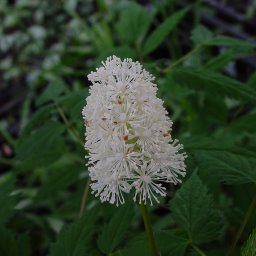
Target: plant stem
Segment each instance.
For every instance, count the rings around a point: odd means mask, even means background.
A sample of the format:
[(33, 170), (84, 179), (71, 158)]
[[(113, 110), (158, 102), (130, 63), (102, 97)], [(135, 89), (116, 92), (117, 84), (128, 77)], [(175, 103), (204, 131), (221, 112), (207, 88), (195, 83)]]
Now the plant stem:
[[(56, 107), (61, 117), (67, 128), (69, 132), (79, 143), (83, 148), (84, 146), (84, 144), (76, 130), (72, 129), (71, 123), (69, 121), (63, 111), (58, 105), (55, 101), (55, 103)], [(83, 214), (86, 207), (86, 202), (88, 197), (90, 184), (91, 182), (90, 178), (89, 177), (85, 185), (83, 194), (80, 206), (79, 217), (79, 218), (82, 217)]]
[(67, 128), (69, 132), (79, 143), (83, 148), (84, 146), (84, 144), (76, 130), (72, 129), (71, 123), (69, 121), (63, 111), (55, 101), (55, 103), (56, 107), (59, 113)]
[(85, 185), (83, 195), (80, 206), (79, 217), (80, 218), (81, 218), (83, 214), (86, 207), (86, 204), (89, 192), (90, 183), (91, 181), (89, 177)]
[(170, 72), (172, 68), (176, 66), (188, 58), (196, 52), (200, 50), (202, 47), (202, 45), (199, 45), (185, 55), (184, 56), (180, 58), (168, 67), (167, 67), (161, 71), (163, 72), (161, 73), (166, 73)]
[(144, 203), (140, 204), (140, 207), (144, 223), (145, 229), (147, 236), (148, 239), (150, 252), (151, 256), (159, 256), (155, 241), (151, 225), (150, 220), (150, 218), (147, 207)]
[(198, 247), (193, 243), (190, 243), (190, 244), (197, 253), (201, 256), (206, 256), (206, 254)]
[(251, 214), (252, 216), (253, 211), (256, 206), (256, 196), (254, 196), (253, 200), (252, 200), (250, 205), (241, 224), (239, 229), (236, 235), (229, 251), (228, 255), (233, 255), (233, 252), (236, 246), (236, 245), (240, 238), (248, 221), (249, 221)]

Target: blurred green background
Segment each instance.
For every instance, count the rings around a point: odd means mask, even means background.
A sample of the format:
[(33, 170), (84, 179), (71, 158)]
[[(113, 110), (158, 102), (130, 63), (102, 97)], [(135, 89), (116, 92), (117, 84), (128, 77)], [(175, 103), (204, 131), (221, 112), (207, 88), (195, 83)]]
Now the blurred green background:
[[(132, 206), (133, 218), (124, 230), (128, 231), (121, 241), (109, 249), (102, 241), (113, 231), (104, 231), (103, 223), (109, 223), (117, 208), (101, 203), (90, 194), (87, 200), (87, 211), (96, 218), (89, 221), (91, 226), (83, 219), (58, 239), (61, 228), (77, 219), (84, 187), (88, 179), (84, 147), (84, 127), (81, 113), (90, 86), (86, 76), (110, 55), (138, 60), (155, 76), (159, 91), (158, 96), (163, 99), (174, 123), (173, 135), (182, 142), (189, 157), (187, 161), (187, 180), (195, 170), (211, 196), (201, 203), (209, 206), (212, 199), (222, 227), (221, 232), (213, 231), (209, 239), (199, 241), (197, 245), (208, 255), (239, 255), (242, 246), (255, 226), (256, 142), (256, 73), (255, 36), (256, 14), (256, 1), (215, 1), (161, 0), (157, 1), (79, 0), (0, 0), (0, 150), (0, 255), (48, 255), (50, 251), (52, 255), (147, 255), (147, 246), (140, 234), (143, 228), (137, 209)], [(184, 238), (186, 229), (173, 217), (168, 201), (174, 197), (177, 189), (170, 185), (167, 199), (152, 208), (152, 217), (156, 230), (172, 230), (168, 235), (158, 233), (163, 255), (204, 255), (193, 249), (193, 245)], [(207, 210), (199, 223), (204, 227), (216, 213)], [(74, 254), (76, 241), (85, 241)], [(62, 251), (64, 242), (68, 244), (66, 254)], [(87, 234), (85, 240), (73, 234)], [(59, 243), (50, 249), (56, 239)], [(86, 224), (88, 229), (78, 230)], [(200, 200), (194, 206), (200, 208)]]

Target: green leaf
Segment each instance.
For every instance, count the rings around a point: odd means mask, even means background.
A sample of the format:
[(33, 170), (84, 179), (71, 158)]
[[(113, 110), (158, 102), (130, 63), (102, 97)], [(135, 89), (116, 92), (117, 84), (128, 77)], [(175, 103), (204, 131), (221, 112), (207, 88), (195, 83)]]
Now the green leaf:
[(3, 183), (4, 184), (0, 184), (0, 206), (1, 204), (0, 211), (0, 222), (1, 224), (4, 223), (13, 215), (14, 211), (15, 203), (15, 197), (10, 195), (11, 193), (14, 189), (14, 179), (11, 178)]
[(0, 255), (3, 256), (27, 256), (31, 255), (30, 244), (29, 237), (25, 234), (19, 235), (15, 240), (15, 236), (12, 232), (1, 226), (0, 227)]
[(126, 7), (122, 9), (120, 19), (117, 25), (117, 31), (123, 43), (135, 44), (140, 45), (144, 37), (148, 30), (153, 18), (155, 12), (147, 10), (143, 7), (135, 3), (129, 3)]
[(177, 222), (187, 233), (189, 240), (197, 244), (211, 241), (218, 238), (220, 234), (221, 224), (222, 226), (221, 219), (218, 212), (214, 207), (213, 202), (211, 196), (207, 193), (207, 189), (202, 183), (197, 174), (193, 174), (177, 192), (174, 198), (170, 203), (170, 208), (173, 213), (173, 217)]
[(216, 36), (209, 30), (205, 27), (201, 25), (198, 25), (192, 32), (191, 38), (193, 42), (197, 45), (216, 46), (232, 47), (237, 48), (242, 48), (249, 49), (256, 48), (256, 44), (254, 43), (248, 42), (234, 38), (220, 35)]
[(49, 121), (45, 125), (38, 129), (25, 136), (23, 136), (18, 140), (16, 152), (17, 152), (17, 160), (20, 161), (21, 165), (20, 167), (24, 169), (29, 169), (51, 164), (60, 157), (64, 153), (63, 151), (65, 148), (64, 140), (61, 135), (64, 130), (64, 126), (57, 122), (53, 121)]
[[(195, 157), (197, 158), (200, 168), (205, 169), (210, 173), (214, 173), (214, 175), (218, 175), (221, 180), (229, 183), (236, 184), (252, 183), (256, 184), (256, 157), (243, 150), (240, 152), (230, 152), (224, 149), (223, 150), (219, 149), (220, 150), (198, 150), (194, 151)], [(241, 153), (244, 152), (244, 155)]]
[(206, 63), (205, 68), (208, 69), (215, 71), (220, 70), (222, 70), (229, 62), (237, 57), (234, 49), (230, 49), (230, 50), (225, 52), (225, 53), (220, 54), (216, 57), (212, 58), (209, 62)]
[[(176, 234), (172, 231), (167, 230), (169, 231), (159, 231), (155, 232), (155, 237), (157, 245), (157, 247), (160, 251), (162, 255), (169, 256), (173, 255), (178, 256), (183, 256), (185, 253), (188, 244), (188, 240), (183, 236)], [(150, 253), (148, 247), (148, 241), (144, 232), (141, 234), (137, 235), (127, 243), (125, 247), (120, 253), (121, 256), (140, 255), (150, 255)]]
[(140, 255), (150, 255), (148, 243), (148, 241), (145, 235), (145, 233), (141, 233), (143, 234), (136, 235), (126, 244), (125, 248), (120, 251), (120, 256)]
[(50, 82), (46, 89), (44, 91), (39, 97), (36, 102), (37, 105), (39, 106), (50, 101), (54, 101), (58, 99), (63, 92), (67, 90), (66, 89), (64, 81), (59, 78), (55, 78), (54, 80)]
[(133, 207), (134, 204), (131, 202), (126, 202), (125, 205), (116, 208), (116, 212), (111, 219), (109, 223), (105, 225), (103, 229), (101, 234), (98, 239), (98, 245), (101, 251), (105, 253), (108, 253), (113, 252), (114, 249), (122, 242), (129, 227), (134, 214)]
[(143, 50), (144, 54), (148, 54), (157, 48), (163, 41), (167, 36), (179, 23), (187, 13), (189, 9), (190, 8), (186, 8), (174, 14), (169, 17), (154, 30), (147, 39), (143, 48)]
[(167, 256), (171, 256), (173, 255), (178, 256), (182, 256), (186, 253), (185, 252), (188, 245), (188, 240), (183, 236), (175, 234), (173, 231), (163, 231), (156, 233), (156, 238), (157, 244), (160, 249), (162, 254)]
[(73, 165), (68, 165), (62, 166), (53, 170), (49, 171), (49, 176), (39, 189), (37, 196), (37, 200), (40, 201), (46, 198), (53, 197), (60, 191), (67, 187), (73, 183), (77, 180), (79, 175), (84, 168), (85, 167)]
[(205, 27), (201, 25), (200, 25), (196, 27), (192, 32), (191, 38), (195, 45), (199, 45), (211, 40), (213, 37), (213, 33)]
[(205, 41), (205, 45), (214, 46), (222, 46), (231, 47), (251, 49), (252, 48), (256, 48), (256, 44), (248, 42), (233, 38), (225, 36), (217, 36), (206, 42)]
[(95, 222), (98, 216), (99, 207), (95, 207), (91, 210), (87, 209), (86, 213), (79, 219), (63, 228), (57, 238), (56, 243), (52, 245), (50, 252), (50, 256), (76, 256), (87, 255), (89, 249), (90, 251), (90, 245), (92, 242), (92, 237), (94, 233), (95, 227), (94, 229)]
[(242, 251), (241, 255), (244, 256), (256, 256), (256, 229), (254, 229), (250, 235), (243, 248)]
[(53, 106), (51, 105), (46, 105), (41, 107), (34, 113), (27, 124), (22, 131), (22, 136), (26, 136), (30, 134), (34, 129), (39, 128), (46, 122), (49, 121), (49, 118), (51, 114), (52, 110), (54, 110)]
[(174, 81), (182, 85), (191, 87), (197, 90), (202, 90), (207, 91), (213, 94), (217, 94), (231, 98), (237, 99), (245, 101), (249, 101), (251, 100), (256, 101), (256, 92), (251, 88), (245, 84), (222, 75), (207, 70), (196, 68), (188, 67), (190, 68), (184, 68), (174, 69), (172, 72), (172, 77)]
[(254, 88), (255, 91), (256, 87), (256, 72), (254, 72), (247, 81), (247, 84), (253, 88)]
[(256, 124), (256, 111), (252, 112), (242, 116), (241, 117), (236, 119), (231, 123), (229, 125), (227, 128), (228, 131), (233, 131), (237, 132), (241, 134), (241, 131), (243, 131), (247, 133), (256, 133), (256, 128), (255, 130)]

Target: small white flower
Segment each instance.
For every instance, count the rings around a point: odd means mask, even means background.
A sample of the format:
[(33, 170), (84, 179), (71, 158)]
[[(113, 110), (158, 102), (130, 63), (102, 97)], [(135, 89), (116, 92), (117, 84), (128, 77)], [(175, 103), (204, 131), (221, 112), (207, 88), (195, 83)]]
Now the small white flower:
[(88, 75), (88, 79), (93, 83), (90, 89), (90, 96), (86, 99), (87, 103), (82, 112), (86, 127), (86, 140), (85, 147), (89, 152), (89, 172), (92, 182), (91, 187), (94, 194), (100, 197), (102, 202), (107, 201), (117, 205), (125, 203), (123, 194), (134, 191), (134, 201), (145, 204), (149, 202), (152, 206), (153, 201), (159, 202), (158, 197), (167, 195), (163, 183), (181, 183), (180, 176), (184, 176), (186, 171), (184, 161), (187, 156), (183, 153), (179, 153), (183, 146), (172, 140), (171, 135), (172, 124), (163, 105), (163, 101), (156, 97), (157, 87), (153, 82), (154, 77), (144, 70), (139, 62), (134, 62), (130, 59), (121, 60), (115, 56), (107, 58), (100, 68)]

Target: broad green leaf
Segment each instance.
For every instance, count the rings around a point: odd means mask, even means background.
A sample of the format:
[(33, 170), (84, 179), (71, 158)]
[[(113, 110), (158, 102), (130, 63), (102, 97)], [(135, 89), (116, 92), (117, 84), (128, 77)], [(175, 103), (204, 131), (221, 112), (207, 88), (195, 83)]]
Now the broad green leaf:
[(10, 195), (11, 193), (14, 189), (14, 179), (10, 179), (6, 181), (4, 181), (3, 185), (1, 182), (0, 185), (0, 223), (4, 223), (11, 217), (14, 212), (15, 202), (15, 197)]
[(77, 91), (73, 92), (69, 94), (59, 98), (58, 103), (61, 107), (67, 116), (68, 116), (69, 120), (75, 123), (82, 123), (77, 121), (81, 119), (81, 113), (82, 109), (86, 102), (85, 100), (86, 98), (89, 94), (88, 88)]
[(63, 166), (49, 172), (49, 176), (39, 189), (37, 197), (37, 200), (41, 200), (45, 198), (48, 198), (55, 195), (60, 191), (72, 184), (77, 180), (78, 180), (78, 177), (81, 172), (82, 167), (74, 165), (66, 165), (68, 166)]
[(17, 160), (20, 161), (21, 165), (20, 167), (24, 169), (29, 169), (51, 164), (60, 157), (64, 153), (65, 147), (64, 140), (61, 135), (64, 130), (64, 126), (57, 122), (53, 121), (49, 121), (45, 125), (35, 131), (30, 133), (25, 136), (23, 136), (18, 140), (16, 152), (17, 152)]
[(212, 197), (208, 194), (207, 189), (202, 183), (197, 174), (193, 174), (182, 186), (177, 192), (174, 198), (170, 203), (170, 208), (173, 214), (173, 217), (177, 222), (187, 233), (189, 240), (197, 244), (211, 241), (218, 238), (220, 234), (221, 225), (222, 225), (220, 216), (218, 212), (214, 207)]
[(36, 102), (38, 106), (39, 106), (47, 102), (52, 101), (56, 101), (61, 94), (67, 90), (65, 86), (65, 85), (64, 81), (58, 78), (59, 79), (55, 79), (49, 83), (49, 84), (42, 94), (39, 97)]
[(188, 8), (186, 8), (174, 14), (169, 17), (154, 30), (147, 39), (143, 48), (143, 50), (144, 54), (148, 54), (157, 48), (163, 41), (167, 36), (178, 24), (181, 21), (188, 11)]
[(145, 234), (143, 233), (144, 234), (134, 235), (136, 236), (132, 238), (120, 252), (120, 256), (140, 255), (150, 255), (148, 243), (148, 241)]
[(52, 112), (55, 108), (54, 109), (53, 105), (46, 105), (41, 107), (37, 110), (30, 119), (29, 121), (22, 131), (22, 136), (26, 136), (30, 134), (31, 132), (37, 128), (40, 128), (45, 122), (49, 121), (49, 118)]
[(256, 256), (256, 229), (254, 229), (250, 235), (248, 239), (243, 247), (242, 251), (241, 256)]
[(185, 253), (186, 249), (188, 245), (188, 239), (182, 235), (178, 235), (176, 234), (172, 231), (162, 231), (157, 233), (156, 234), (156, 240), (162, 254), (162, 255), (171, 256), (173, 255), (178, 256), (183, 256)]
[(196, 27), (192, 32), (191, 38), (195, 45), (199, 45), (211, 40), (213, 37), (213, 33), (205, 27), (201, 25), (200, 25)]
[[(174, 231), (159, 231), (155, 232), (155, 237), (157, 245), (157, 247), (161, 253), (161, 255), (170, 256), (174, 255), (177, 256), (182, 256), (185, 254), (186, 248), (188, 244), (188, 240), (182, 235), (178, 235), (173, 232)], [(144, 232), (141, 234), (137, 235), (127, 243), (125, 247), (120, 253), (121, 256), (140, 255), (150, 255), (150, 253), (148, 247), (148, 241)]]
[(144, 37), (148, 30), (153, 18), (154, 14), (154, 12), (146, 9), (143, 7), (135, 3), (130, 3), (124, 8), (123, 8), (120, 14), (120, 19), (117, 25), (117, 31), (119, 36), (123, 43), (130, 43), (138, 45), (140, 45)]
[(211, 93), (245, 101), (256, 101), (256, 92), (250, 87), (238, 81), (217, 73), (202, 69), (197, 68), (193, 68), (184, 68), (174, 69), (172, 72), (172, 79), (179, 84), (193, 88), (197, 90), (202, 90), (207, 91)]
[(89, 255), (86, 253), (90, 252), (91, 245), (92, 241), (92, 237), (95, 231), (94, 227), (96, 219), (98, 216), (99, 207), (95, 207), (92, 209), (87, 209), (85, 214), (79, 219), (68, 225), (63, 228), (57, 238), (57, 242), (52, 245), (50, 252), (50, 256), (76, 256)]
[(96, 47), (97, 52), (102, 53), (103, 53), (107, 50), (112, 49), (114, 45), (113, 41), (113, 37), (111, 33), (111, 30), (108, 23), (104, 21), (100, 21), (92, 23), (92, 27), (93, 35), (92, 37), (95, 45)]
[(133, 203), (131, 202), (126, 202), (124, 206), (119, 206), (116, 210), (116, 212), (111, 219), (109, 223), (105, 225), (98, 239), (98, 243), (99, 247), (102, 252), (107, 253), (113, 252), (116, 247), (122, 242), (129, 227), (134, 214)]
[(194, 153), (198, 161), (200, 168), (208, 170), (209, 175), (214, 172), (214, 175), (218, 175), (221, 180), (229, 183), (236, 184), (252, 183), (256, 184), (256, 157), (252, 154), (250, 154), (246, 151), (242, 149), (242, 152), (228, 151), (224, 149), (216, 150), (196, 150)]

